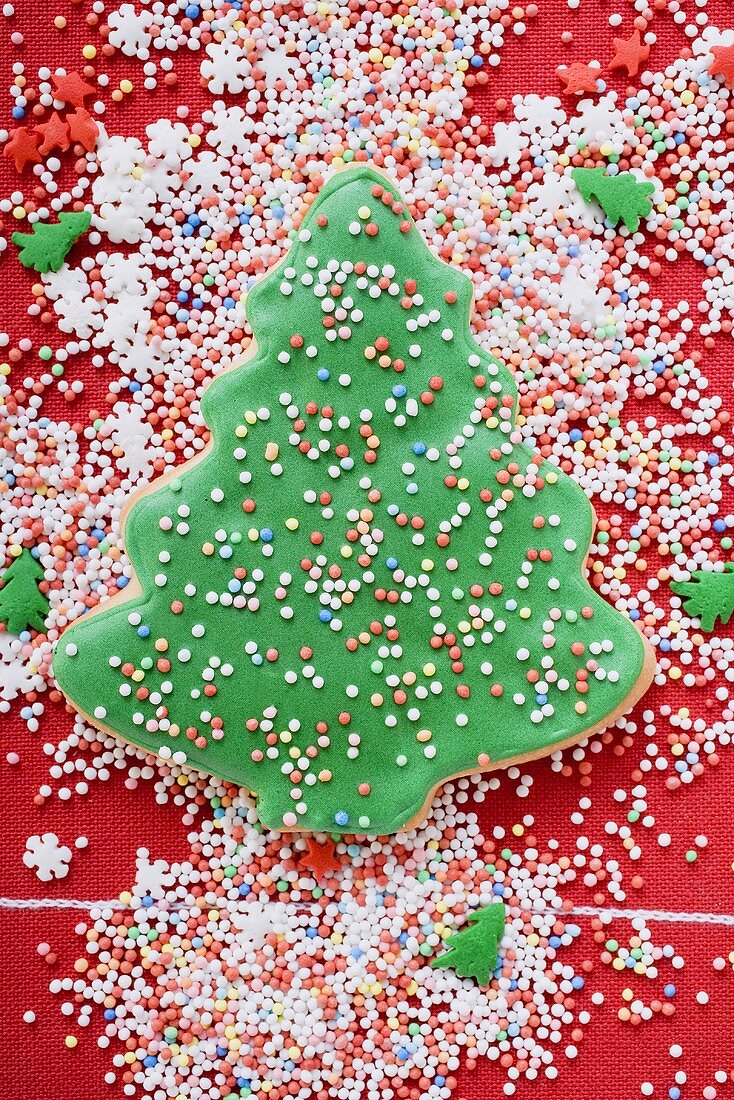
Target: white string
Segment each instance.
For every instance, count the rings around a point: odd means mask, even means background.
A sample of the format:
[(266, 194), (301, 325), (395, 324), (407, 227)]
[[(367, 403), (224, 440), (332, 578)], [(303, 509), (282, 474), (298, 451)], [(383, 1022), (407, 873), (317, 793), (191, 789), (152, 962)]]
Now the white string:
[[(638, 920), (669, 923), (718, 925), (734, 927), (734, 914), (596, 907), (579, 905), (568, 909), (551, 909), (547, 907), (531, 907), (528, 912), (550, 914), (560, 918), (571, 916), (613, 919)], [(118, 899), (89, 900), (69, 898), (16, 898), (0, 896), (0, 909), (27, 910), (60, 909), (76, 909), (86, 911), (97, 909), (111, 909), (119, 911), (140, 909), (140, 904), (123, 903)], [(223, 900), (215, 905), (217, 909), (246, 912), (249, 903)], [(171, 909), (187, 909), (196, 907), (180, 902), (166, 908)], [(294, 912), (302, 913), (310, 911), (302, 907), (294, 907)]]

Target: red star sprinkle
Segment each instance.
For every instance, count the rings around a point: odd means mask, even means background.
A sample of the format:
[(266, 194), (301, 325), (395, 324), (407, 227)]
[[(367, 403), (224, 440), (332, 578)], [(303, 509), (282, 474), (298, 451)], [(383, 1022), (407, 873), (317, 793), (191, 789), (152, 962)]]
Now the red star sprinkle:
[(713, 56), (713, 60), (708, 69), (709, 74), (723, 76), (726, 83), (731, 86), (734, 85), (734, 45), (728, 46), (716, 46), (712, 47), (711, 52)]
[(99, 131), (98, 125), (86, 109), (79, 107), (76, 111), (67, 115), (66, 120), (68, 124), (71, 141), (81, 143), (86, 150), (93, 151)]
[(329, 838), (322, 844), (310, 837), (305, 840), (309, 849), (300, 858), (301, 865), (314, 872), (314, 876), (318, 879), (323, 878), (330, 871), (338, 871), (343, 866), (335, 855), (335, 842)]
[(597, 80), (600, 74), (600, 68), (574, 61), (570, 66), (557, 68), (557, 75), (565, 87), (565, 93), (570, 95), (582, 92), (597, 92)]
[(614, 46), (616, 53), (609, 65), (610, 69), (626, 69), (628, 76), (637, 74), (641, 64), (649, 55), (650, 47), (642, 42), (639, 30), (635, 30), (630, 39), (626, 40), (614, 38)]
[(63, 151), (67, 150), (70, 144), (69, 127), (55, 110), (47, 123), (40, 124), (35, 127), (36, 132), (42, 136), (43, 140), (39, 150), (40, 154), (45, 155), (56, 149)]
[(56, 99), (73, 106), (83, 106), (85, 98), (96, 93), (95, 87), (84, 80), (77, 71), (64, 75), (53, 74), (52, 78), (55, 90), (54, 95)]
[(3, 151), (4, 155), (13, 158), (17, 171), (22, 172), (28, 163), (33, 164), (41, 162), (41, 157), (38, 151), (39, 137), (33, 130), (26, 128), (19, 128), (13, 132)]

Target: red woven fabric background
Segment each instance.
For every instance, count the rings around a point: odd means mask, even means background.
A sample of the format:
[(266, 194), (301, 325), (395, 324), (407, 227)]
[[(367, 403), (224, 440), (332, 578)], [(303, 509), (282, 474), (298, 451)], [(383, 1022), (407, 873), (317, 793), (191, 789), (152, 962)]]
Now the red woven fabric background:
[[(586, 918), (578, 918), (584, 932), (563, 958), (570, 963), (592, 958), (595, 967), (577, 1001), (583, 1009), (596, 989), (605, 992), (605, 1004), (594, 1010), (573, 1062), (557, 1050), (558, 1081), (518, 1082), (517, 1100), (571, 1096), (578, 1100), (635, 1100), (643, 1080), (655, 1083), (655, 1096), (667, 1097), (677, 1070), (687, 1072), (683, 1098), (700, 1097), (716, 1070), (734, 1071), (734, 975), (731, 968), (715, 973), (711, 961), (734, 950), (734, 928), (686, 923), (651, 924), (655, 944), (671, 943), (686, 963), (680, 971), (661, 963), (657, 980), (638, 979), (601, 965)], [(73, 722), (62, 706), (48, 704), (38, 734), (29, 734), (17, 715), (17, 702), (11, 715), (2, 717), (3, 828), (0, 849), (0, 894), (11, 897), (113, 898), (134, 882), (136, 848), (146, 846), (154, 858), (185, 858), (188, 844), (178, 808), (157, 805), (151, 783), (128, 791), (123, 772), (65, 804), (53, 798), (40, 811), (32, 802), (39, 785), (47, 780), (49, 760), (41, 750), (45, 741), (58, 741)], [(50, 979), (71, 974), (84, 942), (74, 931), (84, 912), (0, 910), (2, 1035), (0, 1100), (79, 1100), (83, 1097), (123, 1097), (122, 1087), (103, 1084), (112, 1052), (98, 1050), (95, 1039), (104, 1027), (96, 1014), (86, 1032), (64, 1018), (47, 988)], [(732, 810), (734, 759), (731, 753), (688, 788), (672, 793), (654, 776), (648, 783), (649, 811), (675, 839), (665, 851), (647, 834), (638, 869), (646, 884), (626, 901), (631, 908), (734, 913), (734, 817)], [(594, 841), (604, 839), (604, 822), (621, 819), (611, 792), (630, 787), (630, 775), (644, 751), (639, 743), (623, 752), (620, 739), (595, 756), (591, 788), (581, 787), (578, 772), (567, 778), (552, 773), (547, 761), (525, 769), (535, 778), (529, 798), (517, 800), (509, 783), (481, 807), (480, 820), (488, 831), (498, 824), (509, 830), (527, 814), (536, 820), (529, 830), (541, 847), (548, 837), (557, 837), (563, 852), (572, 855), (580, 832)], [(606, 64), (613, 52), (608, 16), (614, 9), (603, 0), (583, 0), (580, 11), (570, 11), (562, 0), (539, 0), (540, 13), (522, 39), (509, 32), (500, 69), (492, 71), (488, 88), (473, 96), (476, 110), (493, 122), (495, 98), (521, 93), (560, 94), (557, 65), (595, 58)], [(90, 6), (59, 0), (18, 0), (12, 27), (26, 34), (22, 48), (1, 46), (2, 88), (12, 83), (12, 63), (22, 59), (33, 78), (39, 66), (74, 68), (82, 66), (80, 47), (91, 38), (82, 18)], [(195, 120), (212, 99), (200, 89), (197, 56), (176, 55), (177, 87), (144, 94), (139, 65), (119, 56), (99, 67), (117, 80), (129, 75), (142, 89), (107, 111), (105, 122), (110, 133), (140, 134), (148, 121), (174, 112), (177, 102), (187, 103)], [(75, 852), (69, 877), (44, 885), (21, 862), (27, 836), (52, 830), (69, 845), (81, 834), (90, 838), (87, 850)], [(25, 315), (34, 278), (6, 258), (0, 268), (2, 325), (16, 342), (24, 334), (43, 344), (50, 335)], [(627, 985), (649, 1002), (669, 980), (678, 985), (674, 1014), (632, 1027), (616, 1018)], [(685, 259), (665, 273), (665, 283), (654, 289), (665, 302), (685, 296), (696, 309), (704, 270)], [(734, 414), (732, 341), (722, 338), (704, 368), (711, 385)], [(84, 395), (70, 408), (55, 394), (43, 403), (45, 415), (80, 419), (103, 400), (107, 382), (89, 368)], [(487, 1061), (473, 1074), (461, 1073), (456, 1096), (474, 1100), (501, 1096), (505, 1071)], [(681, 29), (663, 12), (651, 24), (658, 37), (648, 64), (663, 69), (687, 42)], [(9, 197), (19, 181), (9, 160), (0, 158), (0, 196)], [(710, 20), (725, 28), (734, 16), (730, 1), (718, 0), (708, 6)], [(686, 863), (684, 853), (701, 833), (710, 841), (694, 866)], [(572, 825), (570, 817), (585, 794), (594, 802), (583, 826)], [(694, 713), (705, 713), (706, 691), (690, 691), (685, 701)], [(35, 950), (40, 941), (48, 942), (59, 960), (50, 967)], [(565, 893), (579, 904), (589, 904), (589, 892), (578, 882)], [(634, 8), (620, 3), (626, 33), (630, 32)], [(71, 1031), (80, 1037), (77, 1049), (67, 1051), (62, 1038)], [(3, 760), (10, 749), (19, 752), (22, 764), (11, 768)], [(679, 705), (684, 695), (666, 687), (666, 702)], [(66, 15), (67, 30), (54, 30), (53, 17)], [(696, 992), (709, 991), (709, 1005), (697, 1005)], [(37, 1014), (32, 1027), (21, 1020), (28, 1008)], [(732, 1083), (719, 1087), (719, 1096), (734, 1096)], [(560, 42), (563, 30), (574, 31), (571, 45)], [(668, 1051), (677, 1042), (684, 1054), (675, 1060)], [(619, 921), (613, 931), (626, 935), (630, 925)], [(609, 81), (623, 93), (624, 81)], [(627, 859), (619, 841), (619, 861)]]

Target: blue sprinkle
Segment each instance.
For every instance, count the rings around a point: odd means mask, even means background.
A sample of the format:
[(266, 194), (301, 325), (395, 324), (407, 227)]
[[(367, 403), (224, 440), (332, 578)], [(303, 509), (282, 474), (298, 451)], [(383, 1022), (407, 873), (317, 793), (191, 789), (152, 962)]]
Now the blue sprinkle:
[(320, 368), (317, 372), (317, 376), (318, 380), (323, 381), (328, 381), (330, 377), (330, 371), (325, 368)]
[(326, 623), (330, 622), (333, 616), (330, 610), (325, 608), (319, 611), (319, 618), (321, 622)]
[(150, 636), (150, 627), (146, 625), (142, 625), (138, 627), (137, 632), (138, 636), (142, 638), (146, 638)]
[(347, 825), (349, 821), (349, 815), (346, 811), (342, 810), (337, 812), (334, 816), (334, 820), (338, 825), (343, 826)]
[(672, 983), (667, 983), (663, 991), (665, 996), (671, 998), (675, 997), (677, 990), (676, 986)]
[(264, 528), (260, 530), (260, 537), (262, 541), (268, 543), (272, 542), (274, 535), (272, 529), (268, 528)]

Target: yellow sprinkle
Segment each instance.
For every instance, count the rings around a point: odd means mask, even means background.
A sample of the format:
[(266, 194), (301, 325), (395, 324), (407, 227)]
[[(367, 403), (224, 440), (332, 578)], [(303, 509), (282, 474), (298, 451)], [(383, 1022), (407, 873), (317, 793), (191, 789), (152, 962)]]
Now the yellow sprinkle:
[(128, 94), (133, 91), (133, 86), (132, 82), (128, 79), (123, 79), (120, 83), (120, 89), (123, 93)]
[(285, 522), (285, 527), (290, 531), (296, 531), (299, 526), (299, 521), (294, 517), (289, 517)]
[(96, 57), (97, 51), (96, 47), (91, 44), (86, 44), (82, 49), (82, 54), (85, 59), (90, 60), (94, 59)]
[(17, 220), (22, 220), (26, 218), (26, 210), (21, 206), (16, 206), (13, 210), (13, 217)]
[(201, 143), (201, 136), (197, 134), (190, 134), (187, 140), (191, 147), (196, 149)]
[(67, 1035), (64, 1040), (65, 1046), (69, 1049), (73, 1049), (78, 1045), (78, 1040), (75, 1036), (71, 1035)]

